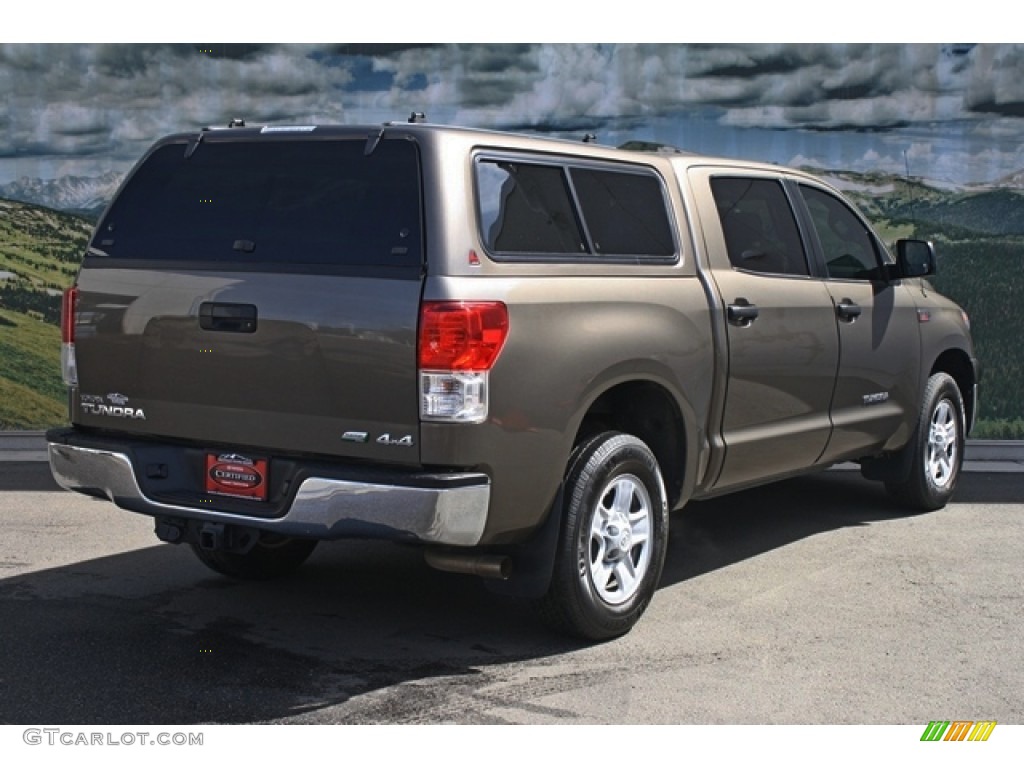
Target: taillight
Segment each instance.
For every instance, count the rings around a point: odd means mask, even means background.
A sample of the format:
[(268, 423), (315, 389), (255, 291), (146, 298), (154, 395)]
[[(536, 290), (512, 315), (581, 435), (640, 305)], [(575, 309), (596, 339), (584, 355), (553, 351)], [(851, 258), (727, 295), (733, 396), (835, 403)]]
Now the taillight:
[(61, 348), (61, 359), (62, 377), (65, 384), (69, 386), (74, 386), (78, 384), (75, 350), (75, 325), (78, 297), (78, 290), (76, 286), (72, 286), (64, 291), (62, 299), (61, 326), (62, 343)]
[(507, 306), (500, 302), (427, 301), (421, 311), (418, 344), (418, 360), (420, 384), (421, 418), (428, 420), (477, 423), (486, 420), (488, 409), (488, 372), (495, 363), (508, 334), (509, 326)]
[(75, 321), (75, 312), (77, 304), (78, 292), (77, 286), (73, 286), (63, 291), (61, 319), (62, 343), (74, 343)]
[(424, 369), (470, 371), (484, 371), (490, 369), (498, 355), (508, 333), (508, 315), (506, 306), (499, 302), (456, 302), (439, 301), (424, 303), (421, 311), (419, 341), (419, 368)]

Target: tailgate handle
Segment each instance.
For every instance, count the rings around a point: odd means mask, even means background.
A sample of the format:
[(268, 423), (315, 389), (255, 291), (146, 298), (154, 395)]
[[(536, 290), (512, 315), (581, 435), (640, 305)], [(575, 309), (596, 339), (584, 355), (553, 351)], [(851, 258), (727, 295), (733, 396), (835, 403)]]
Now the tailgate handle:
[(257, 328), (257, 310), (256, 305), (212, 302), (203, 302), (199, 308), (199, 323), (201, 328), (205, 330), (224, 332), (247, 333), (254, 333)]

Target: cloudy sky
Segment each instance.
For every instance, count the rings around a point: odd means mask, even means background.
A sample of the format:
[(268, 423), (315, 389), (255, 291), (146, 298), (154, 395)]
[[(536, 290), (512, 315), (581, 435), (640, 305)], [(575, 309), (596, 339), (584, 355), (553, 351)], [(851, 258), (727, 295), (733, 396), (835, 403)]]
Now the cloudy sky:
[(666, 142), (693, 151), (823, 168), (890, 171), (958, 182), (989, 182), (1024, 168), (1024, 46), (997, 44), (741, 44), (719, 45), (677, 44), (349, 44), (345, 45), (153, 44), (0, 44), (0, 185), (23, 176), (45, 178), (124, 171), (157, 136), (243, 117), (251, 124), (324, 122), (369, 123), (404, 119), (412, 110), (425, 111), (431, 121), (580, 137), (590, 131), (603, 143), (616, 144), (633, 138)]

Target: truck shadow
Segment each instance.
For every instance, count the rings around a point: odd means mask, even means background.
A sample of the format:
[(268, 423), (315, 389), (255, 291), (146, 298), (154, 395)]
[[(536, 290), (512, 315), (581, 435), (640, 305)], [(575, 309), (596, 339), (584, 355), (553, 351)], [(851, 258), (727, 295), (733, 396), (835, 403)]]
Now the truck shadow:
[[(0, 580), (0, 723), (124, 724), (305, 722), (362, 723), (494, 722), (481, 713), (466, 712), (466, 704), (501, 677), (500, 664), (516, 660), (556, 656), (580, 646), (547, 633), (526, 606), (489, 595), (477, 580), (431, 570), (415, 550), (374, 542), (343, 542), (321, 548), (297, 575), (274, 582), (239, 583), (209, 573), (186, 548), (161, 545)], [(438, 686), (463, 695), (440, 695)]]
[[(856, 470), (821, 472), (701, 502), (693, 502), (671, 519), (669, 552), (661, 583), (662, 588), (824, 532), (881, 521), (906, 519), (922, 513), (909, 512), (889, 496), (881, 483), (865, 481)], [(961, 476), (954, 503), (1020, 503), (1024, 474), (972, 473)]]
[[(564, 664), (558, 659), (584, 646), (548, 633), (526, 605), (489, 595), (477, 580), (429, 570), (416, 550), (375, 542), (342, 542), (321, 547), (297, 575), (274, 583), (239, 583), (210, 574), (185, 548), (161, 545), (0, 579), (0, 723), (114, 724), (299, 722), (374, 723), (502, 722), (492, 715), (496, 687), (505, 701), (525, 706), (555, 684), (536, 667)], [(831, 472), (694, 505), (674, 518), (663, 588), (816, 534), (905, 516), (878, 487), (849, 472)], [(985, 495), (983, 477), (967, 476), (963, 496)], [(577, 673), (560, 676), (558, 685), (585, 687), (587, 675)], [(514, 664), (526, 660), (537, 662), (525, 677)]]
[(889, 498), (881, 484), (867, 482), (855, 471), (833, 471), (788, 480), (701, 502), (693, 502), (671, 519), (669, 552), (661, 583), (662, 588), (761, 554), (823, 532), (880, 521), (909, 517), (908, 513)]

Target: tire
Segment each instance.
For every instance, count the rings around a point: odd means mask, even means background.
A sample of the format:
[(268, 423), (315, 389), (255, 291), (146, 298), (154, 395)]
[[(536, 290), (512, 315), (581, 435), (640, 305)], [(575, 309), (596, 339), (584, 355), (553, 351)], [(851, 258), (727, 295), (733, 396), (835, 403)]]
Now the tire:
[(201, 562), (214, 571), (223, 575), (242, 580), (268, 580), (288, 575), (298, 569), (312, 553), (317, 544), (317, 540), (291, 538), (263, 532), (251, 549), (244, 553), (204, 549), (196, 543), (191, 543), (192, 550)]
[(962, 395), (954, 379), (945, 373), (936, 373), (929, 378), (921, 405), (919, 422), (913, 438), (903, 450), (906, 454), (900, 458), (909, 461), (910, 472), (905, 480), (886, 482), (887, 491), (911, 509), (922, 511), (932, 511), (943, 507), (952, 498), (961, 472), (965, 442), (965, 419)]
[(538, 605), (541, 617), (556, 630), (589, 640), (606, 640), (625, 634), (635, 625), (652, 599), (660, 578), (666, 554), (669, 521), (667, 496), (657, 460), (646, 444), (630, 434), (607, 432), (588, 439), (577, 448), (567, 470), (563, 490), (563, 521), (550, 588)]

